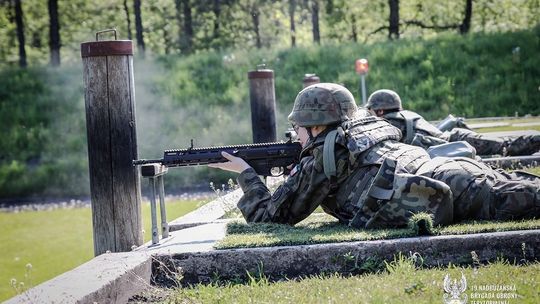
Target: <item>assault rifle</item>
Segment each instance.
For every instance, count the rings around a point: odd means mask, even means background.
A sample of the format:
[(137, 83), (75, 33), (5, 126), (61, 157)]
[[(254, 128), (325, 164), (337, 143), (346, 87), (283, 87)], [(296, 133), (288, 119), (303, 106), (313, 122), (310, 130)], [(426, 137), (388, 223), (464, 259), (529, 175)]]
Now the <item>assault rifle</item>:
[[(190, 148), (184, 149), (178, 149), (166, 150), (162, 159), (148, 159), (134, 160), (132, 165), (141, 165), (159, 163), (167, 167), (175, 167), (203, 165), (228, 161), (220, 153), (224, 151), (232, 155), (242, 158), (260, 175), (265, 176), (278, 176), (282, 174), (288, 174), (290, 170), (286, 167), (298, 161), (302, 148), (300, 143), (289, 138), (287, 142), (262, 143), (224, 146), (206, 147), (194, 147), (192, 139)], [(145, 170), (145, 165), (141, 170)], [(143, 176), (146, 172), (142, 172)]]

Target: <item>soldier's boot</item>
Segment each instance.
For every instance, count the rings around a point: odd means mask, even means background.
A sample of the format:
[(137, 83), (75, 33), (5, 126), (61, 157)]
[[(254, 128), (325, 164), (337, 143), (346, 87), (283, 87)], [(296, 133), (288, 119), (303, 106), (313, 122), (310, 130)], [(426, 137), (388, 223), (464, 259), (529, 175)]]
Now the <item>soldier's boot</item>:
[(492, 155), (499, 154), (503, 155), (504, 152), (505, 142), (503, 139), (496, 137), (489, 136), (482, 134), (477, 133), (473, 131), (460, 128), (454, 128), (449, 134), (447, 139), (451, 142), (458, 141), (466, 141), (476, 149), (476, 155)]
[(499, 220), (516, 220), (523, 219), (540, 218), (540, 189), (536, 183), (533, 183), (526, 180), (510, 180), (508, 181), (500, 181), (496, 184), (492, 193), (496, 198), (493, 205), (495, 213), (494, 215), (494, 219)]
[(506, 149), (507, 155), (513, 156), (518, 155), (530, 155), (540, 151), (540, 135), (528, 135), (526, 136), (520, 136), (513, 140), (508, 141)]

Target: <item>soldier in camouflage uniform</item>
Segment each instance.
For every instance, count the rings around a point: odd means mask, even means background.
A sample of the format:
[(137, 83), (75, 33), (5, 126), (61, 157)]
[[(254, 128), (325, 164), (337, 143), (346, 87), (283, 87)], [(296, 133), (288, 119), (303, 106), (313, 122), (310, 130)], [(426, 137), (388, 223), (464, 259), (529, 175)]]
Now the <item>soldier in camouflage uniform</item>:
[(303, 147), (299, 163), (294, 167), (286, 181), (272, 194), (250, 166), (245, 161), (224, 152), (223, 156), (230, 162), (208, 165), (240, 173), (237, 180), (244, 194), (237, 204), (247, 222), (273, 222), (293, 225), (303, 220), (319, 206), (327, 213), (337, 218), (341, 223), (358, 228), (380, 228), (405, 226), (413, 213), (426, 212), (433, 215), (434, 225), (444, 225), (464, 219), (513, 219), (540, 216), (540, 177), (523, 173), (509, 174), (496, 171), (471, 159), (457, 158), (439, 158), (431, 159), (424, 149), (399, 142), (401, 131), (383, 119), (371, 115), (365, 110), (358, 110), (352, 95), (346, 88), (335, 84), (321, 83), (304, 88), (297, 96), (289, 119), (297, 131), (299, 139)]
[(393, 125), (399, 128), (403, 134), (402, 142), (426, 148), (447, 142), (466, 141), (474, 147), (478, 155), (491, 155), (495, 154), (504, 155), (530, 155), (540, 150), (540, 136), (520, 136), (514, 139), (504, 139), (482, 135), (464, 128), (455, 128), (450, 131), (442, 132), (434, 126), (429, 123), (421, 116), (413, 111), (403, 110), (401, 100), (398, 94), (391, 90), (383, 90), (376, 91), (370, 95), (366, 107), (376, 115), (385, 118)]

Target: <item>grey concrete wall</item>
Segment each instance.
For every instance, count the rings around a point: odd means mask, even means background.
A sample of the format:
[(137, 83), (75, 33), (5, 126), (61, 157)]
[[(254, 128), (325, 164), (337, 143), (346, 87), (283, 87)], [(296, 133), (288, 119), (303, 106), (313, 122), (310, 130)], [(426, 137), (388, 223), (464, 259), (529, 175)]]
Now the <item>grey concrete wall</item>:
[(125, 303), (133, 295), (150, 286), (151, 262), (151, 256), (145, 253), (127, 252), (129, 253), (109, 253), (103, 254), (80, 266), (41, 284), (16, 297), (9, 299), (5, 304), (24, 303)]
[(450, 263), (457, 264), (469, 264), (473, 262), (471, 251), (475, 252), (481, 263), (501, 257), (518, 261), (522, 259), (533, 260), (540, 260), (540, 230), (535, 230), (489, 233), (469, 235), (420, 237), (390, 240), (371, 241), (295, 246), (221, 250), (197, 253), (162, 255), (153, 264), (153, 275), (156, 284), (167, 286), (176, 285), (167, 277), (163, 276), (164, 270), (171, 271), (181, 269), (183, 278), (182, 284), (208, 282), (217, 277), (225, 280), (246, 278), (246, 271), (256, 275), (262, 267), (263, 273), (269, 278), (295, 277), (329, 272), (352, 273), (361, 271), (366, 262), (391, 260), (400, 252), (407, 256), (411, 253), (417, 252), (421, 255), (426, 266), (446, 265)]

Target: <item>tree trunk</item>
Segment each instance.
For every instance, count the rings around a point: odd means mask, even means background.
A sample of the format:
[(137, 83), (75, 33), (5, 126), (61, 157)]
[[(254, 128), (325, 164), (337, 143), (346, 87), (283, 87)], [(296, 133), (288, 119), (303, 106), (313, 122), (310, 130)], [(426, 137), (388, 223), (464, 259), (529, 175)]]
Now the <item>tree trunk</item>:
[(313, 39), (315, 43), (320, 44), (320, 38), (319, 17), (319, 5), (318, 0), (312, 0), (312, 25)]
[(291, 42), (291, 46), (294, 47), (296, 46), (296, 39), (295, 20), (295, 14), (296, 4), (296, 0), (290, 0), (289, 2), (289, 6), (290, 26), (290, 32)]
[(25, 47), (24, 25), (23, 20), (23, 13), (21, 5), (21, 0), (15, 0), (15, 15), (16, 29), (19, 47), (19, 67), (27, 67), (27, 61)]
[(127, 0), (124, 0), (123, 3), (124, 10), (126, 15), (127, 23), (127, 30), (128, 40), (132, 40), (131, 22), (128, 6)]
[(182, 11), (181, 0), (175, 0), (175, 7), (176, 13), (175, 13), (178, 29), (178, 38), (177, 42), (179, 47), (181, 48), (182, 36), (183, 31), (182, 20)]
[(253, 5), (250, 10), (255, 33), (256, 37), (256, 46), (259, 50), (262, 46), (260, 34), (260, 18), (259, 20), (260, 14), (258, 8), (254, 5)]
[(59, 24), (58, 13), (58, 5), (57, 0), (49, 0), (48, 3), (49, 18), (50, 20), (49, 34), (50, 40), (49, 38), (50, 58), (50, 64), (53, 66), (60, 66), (60, 49), (61, 45), (59, 28), (60, 28)]
[(134, 8), (135, 20), (136, 32), (137, 44), (139, 52), (143, 57), (145, 53), (145, 47), (142, 21), (140, 5), (141, 7), (141, 0), (134, 0)]
[(185, 53), (191, 53), (193, 48), (192, 44), (193, 36), (192, 11), (191, 5), (189, 0), (183, 0), (181, 1), (183, 8), (184, 25), (183, 32), (183, 37), (181, 37), (181, 50)]
[(459, 28), (460, 30), (460, 34), (466, 34), (469, 32), (471, 23), (472, 13), (472, 0), (466, 0), (466, 6), (465, 11), (464, 18)]
[(399, 33), (399, 0), (388, 0), (389, 5), (390, 9), (389, 20), (389, 30), (388, 37), (390, 40), (395, 39), (399, 39), (400, 34)]
[(220, 0), (214, 0), (213, 5), (213, 12), (215, 16), (213, 34), (213, 39), (219, 39), (220, 33), (219, 34), (220, 28), (220, 19), (221, 11)]
[(357, 42), (357, 28), (356, 19), (355, 15), (352, 15), (351, 18), (351, 37), (354, 42)]
[(165, 54), (170, 54), (171, 39), (169, 35), (169, 32), (166, 26), (164, 27), (163, 28), (163, 38), (165, 50)]

